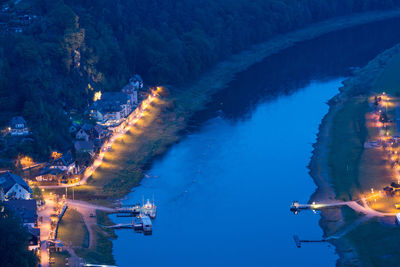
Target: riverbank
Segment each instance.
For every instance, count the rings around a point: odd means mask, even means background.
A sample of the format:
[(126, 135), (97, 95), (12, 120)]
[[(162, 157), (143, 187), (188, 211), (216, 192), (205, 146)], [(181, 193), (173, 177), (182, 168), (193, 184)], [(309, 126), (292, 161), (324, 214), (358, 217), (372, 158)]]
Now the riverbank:
[[(270, 55), (286, 48), (298, 42), (311, 39), (328, 32), (366, 23), (389, 18), (400, 15), (400, 9), (395, 11), (377, 12), (335, 19), (316, 24), (295, 32), (278, 36), (266, 43), (254, 47), (247, 51), (235, 56), (230, 60), (220, 64), (195, 84), (186, 88), (170, 88), (170, 95), (163, 95), (163, 101), (151, 107), (150, 116), (131, 130), (127, 135), (116, 143), (112, 151), (105, 156), (105, 163), (93, 176), (87, 185), (75, 189), (75, 198), (80, 199), (99, 202), (109, 205), (111, 201), (117, 200), (129, 193), (131, 189), (139, 184), (144, 175), (144, 171), (150, 167), (153, 160), (164, 153), (169, 147), (180, 139), (188, 121), (194, 112), (202, 109), (214, 93), (223, 88), (232, 80), (235, 74), (244, 70), (255, 63)], [(107, 242), (111, 246), (111, 241), (106, 239), (99, 243)], [(106, 250), (107, 254), (112, 250)]]
[[(382, 90), (382, 76), (400, 53), (400, 44), (378, 55), (363, 68), (355, 72), (353, 77), (344, 82), (339, 94), (329, 101), (330, 110), (322, 121), (315, 148), (310, 164), (310, 173), (318, 188), (309, 201), (321, 201), (329, 199), (335, 199), (350, 200), (361, 192), (359, 175), (361, 160), (364, 149), (364, 143), (368, 135), (365, 124), (365, 116), (368, 109), (368, 94)], [(386, 260), (389, 265), (395, 261), (393, 257), (383, 258), (393, 251), (391, 240), (399, 237), (397, 231), (392, 231), (389, 235), (382, 233), (388, 230), (375, 220), (364, 222), (358, 225), (358, 214), (347, 209), (333, 209), (322, 211), (320, 223), (326, 237), (336, 235), (352, 223), (357, 223), (356, 227), (340, 238), (329, 241), (336, 246), (336, 250), (340, 257), (338, 261), (338, 266), (349, 265), (362, 265), (369, 266)], [(377, 249), (377, 242), (381, 242), (380, 247), (387, 250)], [(370, 238), (373, 233), (376, 238)], [(372, 240), (373, 244), (365, 240)]]

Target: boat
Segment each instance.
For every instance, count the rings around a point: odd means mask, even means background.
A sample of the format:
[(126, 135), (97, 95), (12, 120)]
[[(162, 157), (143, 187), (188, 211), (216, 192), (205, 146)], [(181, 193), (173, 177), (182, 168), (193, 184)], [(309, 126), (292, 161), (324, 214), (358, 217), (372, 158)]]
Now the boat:
[(147, 202), (142, 206), (141, 211), (142, 214), (145, 215), (149, 216), (151, 219), (155, 219), (156, 215), (156, 208), (157, 210), (155, 203), (154, 205), (154, 201), (151, 203), (148, 199)]
[(146, 215), (142, 215), (141, 218), (143, 226), (143, 231), (145, 235), (151, 235), (152, 233), (152, 223), (150, 217)]

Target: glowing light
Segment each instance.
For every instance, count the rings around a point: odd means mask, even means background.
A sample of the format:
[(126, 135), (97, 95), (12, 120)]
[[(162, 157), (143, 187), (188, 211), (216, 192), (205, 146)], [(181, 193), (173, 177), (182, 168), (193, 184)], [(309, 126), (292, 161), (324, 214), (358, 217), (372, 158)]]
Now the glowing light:
[(56, 151), (54, 151), (51, 153), (51, 157), (54, 161), (55, 160), (62, 157), (63, 154)]
[[(95, 171), (103, 162), (104, 157), (106, 153), (111, 147), (115, 140), (121, 139), (131, 128), (133, 126), (135, 126), (140, 123), (141, 119), (146, 115), (150, 114), (148, 110), (151, 106), (151, 104), (158, 100), (156, 91), (162, 91), (162, 87), (157, 87), (156, 90), (151, 90), (147, 98), (143, 100), (139, 107), (134, 110), (126, 119), (126, 123), (122, 123), (119, 127), (115, 128), (112, 136), (110, 137), (109, 142), (107, 142), (101, 147), (100, 151), (101, 151), (94, 161), (92, 165), (85, 170), (83, 179), (86, 179), (92, 175)], [(101, 98), (101, 92), (96, 92), (95, 94), (100, 93)]]
[(101, 99), (102, 94), (101, 91), (97, 91), (99, 92), (95, 92), (93, 99), (94, 103), (95, 102)]

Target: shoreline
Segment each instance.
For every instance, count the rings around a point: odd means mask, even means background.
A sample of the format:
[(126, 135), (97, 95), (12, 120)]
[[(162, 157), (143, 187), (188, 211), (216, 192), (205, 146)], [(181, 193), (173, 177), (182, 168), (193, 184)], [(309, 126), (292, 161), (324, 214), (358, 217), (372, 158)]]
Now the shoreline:
[[(113, 202), (110, 198), (120, 198), (124, 197), (136, 186), (140, 185), (140, 181), (143, 177), (145, 171), (149, 168), (154, 160), (161, 156), (174, 144), (178, 142), (185, 135), (181, 133), (187, 126), (187, 122), (194, 113), (204, 108), (213, 94), (226, 87), (236, 74), (241, 72), (271, 55), (294, 45), (299, 42), (309, 40), (330, 32), (400, 16), (400, 9), (389, 10), (356, 14), (344, 17), (335, 18), (309, 25), (302, 29), (285, 34), (279, 35), (262, 44), (256, 45), (245, 51), (233, 56), (229, 59), (216, 65), (212, 70), (206, 73), (196, 82), (186, 88), (182, 87), (176, 88), (171, 87), (170, 90), (171, 95), (166, 97), (174, 106), (169, 105), (161, 107), (159, 115), (161, 123), (154, 121), (139, 134), (142, 136), (146, 134), (146, 129), (156, 127), (155, 133), (160, 135), (153, 138), (136, 138), (142, 148), (146, 154), (140, 162), (134, 163), (143, 170), (135, 170), (133, 181), (128, 182), (122, 185), (118, 193), (112, 193), (102, 190), (102, 196), (109, 196), (105, 201), (109, 203)], [(82, 187), (81, 193), (88, 193), (89, 198), (94, 196), (94, 200), (98, 195)], [(89, 186), (100, 188), (93, 181), (89, 181)]]
[[(343, 86), (338, 90), (341, 91), (329, 101), (329, 111), (324, 117), (320, 125), (316, 143), (313, 145), (314, 149), (312, 155), (309, 166), (310, 174), (317, 187), (315, 191), (310, 198), (309, 202), (316, 201), (323, 201), (329, 199), (336, 199), (336, 193), (330, 176), (329, 155), (329, 151), (332, 140), (329, 135), (333, 126), (333, 120), (338, 111), (342, 109), (345, 103), (353, 97), (364, 95), (374, 90), (374, 85), (386, 67), (396, 55), (400, 54), (400, 43), (378, 55), (365, 66), (359, 70), (355, 72), (354, 76), (343, 81)], [(334, 245), (339, 258), (336, 264), (340, 266), (348, 264), (358, 265), (363, 264), (359, 261), (357, 252), (346, 238), (341, 238), (328, 241)], [(321, 211), (321, 218), (319, 223), (324, 233), (325, 237), (337, 231), (341, 227), (345, 225), (345, 219), (342, 209), (333, 209), (331, 210), (325, 210)]]

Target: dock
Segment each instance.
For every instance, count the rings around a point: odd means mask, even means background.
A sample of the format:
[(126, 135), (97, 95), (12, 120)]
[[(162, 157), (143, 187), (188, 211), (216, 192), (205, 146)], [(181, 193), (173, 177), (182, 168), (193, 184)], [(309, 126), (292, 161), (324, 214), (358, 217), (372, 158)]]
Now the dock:
[(303, 210), (314, 210), (312, 211), (320, 210), (324, 208), (335, 208), (340, 206), (349, 205), (350, 202), (339, 202), (327, 203), (321, 204), (323, 203), (318, 203), (318, 204), (314, 202), (310, 204), (301, 204), (297, 201), (294, 201), (291, 205), (289, 210), (295, 214), (299, 214), (297, 213)]
[(136, 215), (140, 213), (141, 209), (140, 205), (136, 204), (138, 205), (133, 205), (123, 206), (119, 208), (116, 209), (116, 213), (127, 213), (136, 214)]
[(151, 220), (156, 218), (157, 210), (154, 200), (151, 203), (149, 199), (145, 204), (144, 199), (143, 200), (143, 205), (137, 204), (131, 205), (127, 205), (117, 208), (113, 212), (118, 217), (134, 217), (130, 223), (121, 223), (110, 226), (104, 226), (105, 228), (120, 229), (132, 229), (138, 232), (142, 232), (146, 235), (152, 235), (152, 222)]
[(117, 224), (109, 226), (102, 226), (105, 228), (120, 229), (128, 229), (133, 228), (133, 223), (119, 223), (121, 224)]
[(326, 239), (316, 240), (300, 240), (300, 238), (296, 235), (294, 235), (293, 238), (295, 243), (298, 248), (301, 248), (301, 243), (316, 243), (327, 242), (327, 240)]
[(327, 205), (321, 204), (317, 204), (314, 202), (311, 204), (300, 204), (299, 202), (295, 201), (291, 204), (290, 208), (290, 212), (291, 211), (295, 214), (296, 214), (302, 210), (318, 210), (326, 206)]

